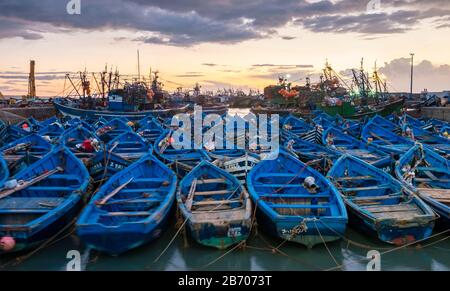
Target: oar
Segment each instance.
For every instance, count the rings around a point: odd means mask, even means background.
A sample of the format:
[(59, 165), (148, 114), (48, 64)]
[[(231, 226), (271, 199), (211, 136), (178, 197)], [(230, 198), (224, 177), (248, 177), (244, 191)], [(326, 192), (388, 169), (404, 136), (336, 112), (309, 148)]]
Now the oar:
[(13, 194), (18, 191), (25, 189), (41, 181), (58, 172), (62, 172), (64, 168), (58, 167), (55, 169), (47, 172), (37, 177), (36, 177), (29, 181), (26, 181), (12, 189), (7, 190), (0, 192), (0, 199), (2, 199)]
[(390, 145), (393, 145), (393, 143), (389, 142), (390, 141), (384, 139), (372, 132), (370, 132), (371, 135), (380, 140)]
[(121, 185), (115, 189), (109, 194), (106, 196), (101, 200), (97, 202), (96, 203), (97, 206), (101, 206), (103, 205), (114, 196), (120, 192), (122, 190), (130, 183), (133, 181), (134, 177), (132, 177), (125, 183)]

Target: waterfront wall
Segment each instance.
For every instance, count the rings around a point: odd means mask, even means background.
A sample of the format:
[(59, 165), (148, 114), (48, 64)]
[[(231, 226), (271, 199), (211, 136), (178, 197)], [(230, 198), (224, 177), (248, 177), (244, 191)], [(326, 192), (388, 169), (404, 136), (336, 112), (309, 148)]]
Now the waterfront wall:
[(0, 108), (0, 119), (1, 119), (7, 122), (14, 123), (31, 116), (41, 121), (53, 116), (57, 114), (53, 106), (43, 106), (41, 107), (32, 107), (16, 108), (12, 107), (10, 108)]
[(432, 118), (443, 120), (449, 122), (450, 122), (450, 107), (422, 107), (420, 111), (420, 115), (421, 117)]

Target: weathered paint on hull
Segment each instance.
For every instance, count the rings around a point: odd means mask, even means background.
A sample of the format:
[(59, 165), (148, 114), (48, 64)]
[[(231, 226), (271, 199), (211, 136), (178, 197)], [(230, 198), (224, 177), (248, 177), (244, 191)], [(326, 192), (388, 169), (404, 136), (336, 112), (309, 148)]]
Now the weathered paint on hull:
[(326, 225), (318, 220), (316, 222), (310, 221), (305, 222), (307, 228), (303, 227), (303, 232), (293, 236), (291, 231), (299, 227), (299, 221), (285, 220), (279, 220), (275, 221), (266, 215), (263, 211), (257, 210), (257, 219), (258, 223), (266, 232), (272, 236), (281, 238), (281, 239), (301, 244), (309, 248), (313, 248), (316, 245), (340, 240), (344, 235), (346, 228), (346, 220), (339, 222), (325, 222)]
[(77, 234), (87, 246), (99, 251), (113, 256), (117, 256), (130, 250), (139, 247), (152, 241), (160, 237), (167, 228), (169, 217), (173, 207), (172, 204), (169, 208), (168, 214), (163, 215), (159, 223), (155, 224), (152, 226), (145, 226), (148, 228), (130, 229), (129, 227), (115, 228), (106, 228), (106, 227), (87, 225), (89, 226), (79, 225), (77, 227)]
[(432, 233), (434, 226), (434, 220), (426, 224), (417, 226), (407, 226), (407, 224), (402, 226), (384, 225), (375, 225), (369, 221), (361, 217), (355, 210), (348, 206), (349, 220), (350, 224), (357, 229), (361, 231), (388, 244), (401, 245), (424, 239), (429, 237)]
[(77, 117), (82, 118), (93, 118), (97, 119), (102, 117), (108, 120), (118, 117), (124, 117), (132, 121), (137, 121), (142, 119), (150, 115), (154, 115), (164, 117), (168, 117), (172, 116), (176, 114), (185, 112), (189, 109), (189, 105), (184, 106), (179, 108), (156, 110), (151, 110), (136, 112), (105, 111), (89, 110), (80, 109), (64, 105), (59, 103), (59, 101), (55, 101), (54, 104), (56, 110), (65, 116), (69, 116), (73, 118)]
[[(251, 221), (248, 220), (243, 222), (233, 222), (225, 224), (220, 225), (211, 223), (201, 223), (195, 224), (189, 223), (188, 226), (192, 238), (200, 244), (205, 246), (210, 247), (216, 248), (221, 250), (226, 249), (241, 242), (246, 240), (250, 234), (251, 225)], [(234, 236), (230, 236), (230, 230), (238, 231), (239, 233)]]
[(80, 199), (77, 203), (61, 216), (57, 218), (54, 222), (50, 224), (41, 230), (30, 236), (28, 236), (28, 231), (16, 231), (0, 230), (0, 238), (7, 235), (14, 238), (16, 242), (15, 248), (12, 250), (7, 252), (3, 251), (0, 251), (0, 255), (2, 254), (20, 252), (32, 249), (37, 247), (48, 240), (54, 236), (59, 232), (65, 227), (75, 222), (74, 220), (84, 205), (83, 199)]

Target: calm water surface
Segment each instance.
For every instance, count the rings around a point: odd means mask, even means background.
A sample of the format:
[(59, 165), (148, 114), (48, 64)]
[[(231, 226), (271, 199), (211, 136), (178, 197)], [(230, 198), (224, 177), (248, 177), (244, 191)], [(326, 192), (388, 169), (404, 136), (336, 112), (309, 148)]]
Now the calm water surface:
[[(270, 270), (327, 270), (335, 268), (336, 264), (332, 257), (342, 266), (341, 270), (366, 270), (366, 263), (365, 258), (369, 249), (358, 246), (348, 245), (346, 240), (328, 244), (330, 254), (324, 246), (318, 246), (312, 249), (308, 249), (298, 244), (288, 243), (282, 245), (280, 249), (283, 254), (273, 252), (271, 248), (280, 244), (281, 240), (266, 236), (260, 231), (252, 235), (248, 242), (248, 247), (243, 249), (236, 249), (231, 252), (221, 251), (200, 246), (192, 241), (190, 237), (178, 236), (170, 247), (161, 257), (159, 261), (155, 261), (174, 235), (176, 230), (174, 226), (168, 229), (161, 238), (147, 245), (134, 250), (117, 257), (113, 257), (87, 249), (82, 245), (76, 235), (71, 235), (53, 245), (39, 251), (16, 266), (8, 266), (6, 270), (48, 270), (65, 271), (69, 261), (66, 257), (68, 251), (77, 250), (81, 252), (82, 270), (94, 271), (99, 270), (165, 270), (174, 271), (197, 270), (221, 270), (240, 271), (251, 270), (255, 271)], [(394, 251), (387, 254), (381, 255), (381, 270), (421, 270), (450, 271), (450, 239), (441, 236), (423, 243), (422, 245)], [(382, 253), (392, 247), (365, 236), (349, 228), (345, 236), (359, 244), (363, 244)], [(7, 257), (0, 260), (2, 265), (15, 257)], [(174, 225), (176, 221), (172, 221), (170, 225)]]

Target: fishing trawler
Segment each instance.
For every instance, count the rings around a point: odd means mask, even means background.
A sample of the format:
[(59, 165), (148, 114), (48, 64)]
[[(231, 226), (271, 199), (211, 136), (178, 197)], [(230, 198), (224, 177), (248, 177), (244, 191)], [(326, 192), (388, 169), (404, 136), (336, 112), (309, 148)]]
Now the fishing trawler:
[(264, 93), (265, 99), (263, 104), (258, 104), (252, 108), (252, 112), (257, 113), (279, 114), (283, 115), (295, 113), (303, 115), (309, 115), (313, 109), (318, 109), (332, 116), (340, 115), (341, 117), (349, 119), (358, 119), (366, 116), (371, 117), (377, 115), (387, 116), (395, 112), (399, 114), (405, 103), (405, 98), (401, 97), (393, 97), (389, 94), (386, 81), (380, 76), (375, 64), (375, 69), (372, 75), (364, 70), (364, 63), (361, 61), (361, 69), (352, 69), (351, 83), (333, 69), (327, 61), (320, 77), (320, 82), (316, 84), (312, 84), (309, 77), (306, 78), (306, 84), (303, 86), (295, 86), (290, 82), (284, 76), (280, 76), (277, 85), (272, 85), (265, 88)]
[(125, 76), (119, 75), (117, 69), (115, 73), (109, 72), (106, 69), (100, 73), (100, 83), (95, 73), (91, 74), (97, 86), (95, 94), (91, 94), (91, 82), (86, 71), (78, 73), (80, 80), (75, 84), (72, 77), (67, 73), (66, 79), (72, 86), (70, 93), (66, 97), (54, 99), (53, 103), (57, 111), (64, 116), (68, 116), (73, 118), (96, 119), (102, 117), (108, 120), (118, 117), (124, 117), (131, 121), (136, 121), (144, 118), (150, 115), (164, 117), (172, 116), (176, 114), (186, 112), (191, 105), (185, 104), (174, 105), (169, 103), (162, 89), (162, 84), (159, 80), (158, 72), (154, 72), (149, 81), (139, 75), (136, 79), (132, 75), (130, 80)]

